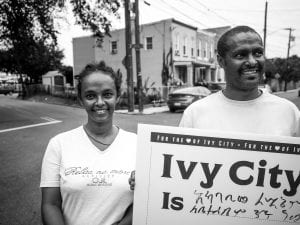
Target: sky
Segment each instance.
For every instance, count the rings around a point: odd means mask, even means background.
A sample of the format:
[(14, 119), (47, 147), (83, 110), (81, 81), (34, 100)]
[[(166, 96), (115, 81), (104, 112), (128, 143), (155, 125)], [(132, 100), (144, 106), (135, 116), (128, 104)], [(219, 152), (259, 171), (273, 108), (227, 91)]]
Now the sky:
[[(140, 24), (149, 23), (165, 19), (173, 18), (201, 29), (225, 26), (247, 25), (255, 29), (263, 38), (263, 34), (266, 2), (268, 3), (267, 14), (266, 56), (269, 58), (277, 57), (286, 58), (288, 49), (289, 31), (287, 28), (292, 28), (292, 34), (295, 38), (295, 41), (291, 42), (291, 46), (289, 56), (296, 55), (300, 56), (300, 0), (207, 0), (139, 0), (140, 18)], [(65, 12), (66, 20), (59, 23), (59, 28), (58, 43), (60, 48), (64, 50), (65, 58), (63, 64), (73, 66), (72, 38), (82, 36), (90, 35), (91, 33), (87, 31), (83, 31), (80, 26), (75, 25), (75, 20), (72, 14), (70, 6), (67, 6), (67, 11)], [(112, 29), (120, 29), (125, 27), (124, 14), (124, 8), (119, 9), (121, 19), (113, 19), (112, 24)]]

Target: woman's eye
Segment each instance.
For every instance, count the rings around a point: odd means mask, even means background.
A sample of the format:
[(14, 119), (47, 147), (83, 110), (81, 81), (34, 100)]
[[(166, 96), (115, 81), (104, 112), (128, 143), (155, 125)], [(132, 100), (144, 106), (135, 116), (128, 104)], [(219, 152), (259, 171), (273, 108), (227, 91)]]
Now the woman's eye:
[(109, 98), (113, 96), (113, 93), (106, 93), (105, 92), (104, 97)]

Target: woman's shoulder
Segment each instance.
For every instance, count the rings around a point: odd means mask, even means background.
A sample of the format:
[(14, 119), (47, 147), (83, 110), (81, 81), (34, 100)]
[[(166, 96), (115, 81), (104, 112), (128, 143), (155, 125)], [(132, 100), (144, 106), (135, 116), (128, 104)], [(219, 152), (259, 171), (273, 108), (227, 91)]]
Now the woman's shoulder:
[(127, 131), (121, 128), (119, 128), (119, 132), (121, 133), (119, 133), (121, 136), (127, 138), (125, 137), (135, 139), (137, 138), (137, 134), (132, 132)]
[(136, 134), (132, 132), (127, 131), (123, 129), (119, 128), (119, 140), (122, 140), (123, 143), (132, 144), (136, 145), (137, 139), (137, 134)]
[(80, 137), (82, 135), (83, 127), (82, 125), (78, 127), (64, 132), (62, 132), (54, 136), (52, 139), (57, 140), (67, 140), (71, 138), (73, 139), (74, 138)]

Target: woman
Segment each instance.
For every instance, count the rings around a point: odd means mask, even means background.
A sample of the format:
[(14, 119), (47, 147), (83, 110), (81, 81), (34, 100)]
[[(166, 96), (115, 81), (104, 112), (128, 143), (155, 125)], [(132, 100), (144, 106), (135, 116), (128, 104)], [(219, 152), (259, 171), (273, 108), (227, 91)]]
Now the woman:
[(43, 161), (41, 178), (42, 198), (42, 216), (44, 224), (98, 225), (125, 224), (130, 220), (132, 210), (131, 205), (133, 198), (133, 194), (128, 187), (128, 179), (132, 170), (134, 171), (136, 150), (136, 135), (121, 129), (113, 124), (113, 113), (120, 94), (121, 77), (114, 73), (111, 68), (106, 67), (104, 63), (97, 64), (88, 64), (80, 74), (78, 81), (78, 95), (81, 105), (85, 108), (88, 118), (86, 124), (77, 128), (58, 135), (51, 139), (46, 150)]

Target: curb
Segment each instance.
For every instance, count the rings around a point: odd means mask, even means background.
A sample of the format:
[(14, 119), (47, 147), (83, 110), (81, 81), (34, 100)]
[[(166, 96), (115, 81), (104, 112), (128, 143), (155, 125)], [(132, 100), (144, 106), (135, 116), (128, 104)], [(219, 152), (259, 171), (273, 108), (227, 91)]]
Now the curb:
[(143, 112), (139, 112), (136, 108), (133, 112), (128, 112), (128, 110), (127, 109), (123, 110), (115, 110), (115, 113), (121, 114), (136, 115), (147, 115), (159, 113), (170, 111), (169, 110), (167, 106), (163, 106), (161, 107), (152, 107), (144, 109)]

